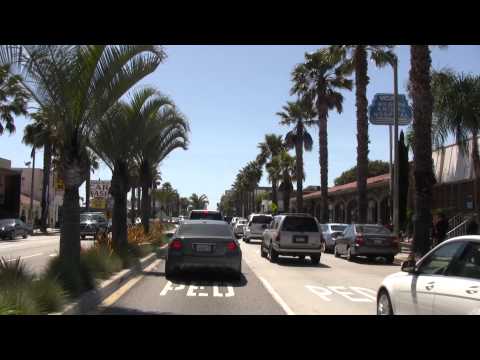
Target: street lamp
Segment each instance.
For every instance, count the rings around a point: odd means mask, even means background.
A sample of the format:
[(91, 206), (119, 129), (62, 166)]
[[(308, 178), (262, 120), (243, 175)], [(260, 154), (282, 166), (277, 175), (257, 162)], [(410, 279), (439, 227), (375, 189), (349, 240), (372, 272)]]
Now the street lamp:
[(398, 145), (398, 128), (399, 124), (398, 113), (398, 59), (395, 57), (392, 62), (393, 69), (394, 73), (394, 173), (393, 210), (394, 235), (399, 236), (399, 161), (398, 154), (399, 150)]

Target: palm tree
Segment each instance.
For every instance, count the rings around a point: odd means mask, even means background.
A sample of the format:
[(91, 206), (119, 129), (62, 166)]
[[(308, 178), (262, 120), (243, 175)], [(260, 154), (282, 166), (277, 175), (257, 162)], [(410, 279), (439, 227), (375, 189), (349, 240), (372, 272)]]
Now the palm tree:
[(394, 46), (390, 45), (332, 45), (330, 48), (331, 52), (334, 57), (340, 56), (342, 63), (341, 72), (347, 74), (355, 71), (355, 85), (356, 97), (357, 119), (357, 170), (358, 206), (359, 222), (364, 224), (367, 220), (367, 212), (368, 208), (367, 195), (368, 155), (369, 152), (368, 147), (369, 140), (368, 133), (368, 119), (367, 115), (368, 101), (366, 96), (367, 88), (369, 82), (368, 71), (368, 54), (370, 58), (374, 62), (376, 66), (382, 67), (388, 64), (392, 64), (396, 57), (392, 50)]
[(186, 215), (187, 215), (188, 208), (190, 204), (190, 202), (188, 198), (184, 197), (180, 197), (179, 201), (181, 214), (185, 216)]
[(297, 65), (292, 73), (292, 80), (294, 84), (290, 93), (305, 97), (311, 101), (311, 106), (316, 108), (319, 120), (319, 156), (321, 187), (321, 222), (328, 222), (328, 158), (327, 123), (329, 111), (334, 109), (339, 113), (343, 112), (343, 96), (338, 90), (352, 90), (352, 81), (345, 77), (345, 72), (342, 67), (338, 65), (340, 60), (339, 53), (330, 54), (327, 49), (323, 49), (311, 54), (305, 53), (305, 62)]
[(90, 208), (90, 190), (91, 176), (91, 172), (95, 170), (98, 170), (99, 166), (99, 164), (97, 156), (92, 151), (88, 150), (87, 149), (88, 155), (88, 168), (86, 171), (86, 178), (85, 185), (86, 183), (85, 189), (86, 193), (85, 204), (86, 209), (89, 210)]
[(205, 194), (203, 194), (199, 196), (195, 193), (194, 193), (190, 196), (189, 201), (191, 205), (192, 205), (193, 209), (204, 209), (207, 207), (209, 203), (208, 198)]
[(409, 76), (411, 95), (413, 103), (413, 121), (414, 139), (422, 139), (422, 141), (413, 141), (414, 167), (415, 191), (415, 210), (413, 244), (413, 253), (422, 256), (428, 251), (431, 245), (430, 233), (432, 221), (431, 207), (432, 205), (432, 190), (435, 179), (433, 172), (432, 147), (431, 139), (433, 100), (431, 86), (431, 59), (430, 50), (428, 45), (411, 45), (411, 67)]
[(55, 153), (55, 131), (51, 124), (46, 111), (39, 111), (30, 115), (34, 121), (32, 124), (29, 124), (25, 127), (23, 141), (26, 144), (36, 148), (44, 148), (43, 165), (43, 178), (42, 185), (41, 208), (40, 228), (43, 233), (47, 232), (48, 214), (49, 205), (48, 190), (51, 170), (52, 168), (52, 158)]
[[(306, 129), (307, 126), (311, 126), (315, 124), (314, 118), (316, 114), (310, 103), (305, 97), (294, 102), (287, 102), (287, 105), (283, 107), (283, 111), (276, 114), (281, 118), (280, 125), (293, 125), (294, 129), (288, 132), (285, 137), (285, 144), (288, 149), (295, 148), (296, 157), (297, 173), (300, 173), (303, 168), (303, 148), (307, 151), (311, 151), (313, 146), (313, 139)], [(297, 177), (296, 206), (297, 212), (303, 212), (303, 181), (302, 177)]]
[[(0, 69), (0, 135), (2, 135), (5, 129), (12, 134), (15, 130), (14, 119), (12, 114), (16, 116), (23, 115), (27, 115), (27, 103), (29, 99), (28, 94), (22, 86), (21, 81), (21, 77), (18, 75), (12, 75), (10, 72), (10, 64), (1, 64)], [(1, 124), (5, 122), (5, 127)]]
[(151, 204), (149, 191), (157, 173), (157, 168), (162, 161), (174, 150), (178, 148), (187, 149), (189, 125), (186, 119), (176, 108), (171, 100), (151, 88), (145, 88), (135, 94), (132, 102), (132, 106), (131, 110), (138, 119), (138, 130), (144, 136), (136, 138), (135, 152), (134, 156), (139, 170), (139, 180), (142, 190), (142, 223), (145, 233), (149, 233), (149, 222), (151, 210), (150, 211)]
[(55, 45), (1, 45), (0, 50), (0, 61), (13, 64), (12, 71), (22, 75), (22, 83), (29, 94), (41, 109), (48, 109), (54, 114), (55, 128), (57, 132), (57, 148), (59, 160), (59, 174), (65, 185), (59, 255), (63, 276), (73, 271), (76, 275), (80, 270), (79, 187), (83, 184), (88, 166), (87, 146), (89, 135), (96, 122), (100, 119), (137, 83), (155, 70), (166, 56), (161, 47), (149, 45), (77, 45), (73, 46)]
[[(284, 146), (282, 136), (273, 134), (266, 134), (264, 141), (258, 144), (258, 148), (260, 149), (260, 153), (257, 157), (257, 162), (262, 166), (266, 166), (267, 170), (272, 161), (273, 157), (277, 156), (283, 147)], [(278, 206), (278, 184), (279, 178), (274, 171), (271, 175), (269, 172), (269, 181), (272, 185), (272, 203)]]
[(137, 119), (129, 108), (130, 104), (121, 102), (99, 120), (92, 132), (90, 145), (95, 154), (112, 170), (112, 175), (110, 191), (114, 200), (112, 222), (112, 237), (114, 248), (120, 252), (124, 250), (128, 244), (127, 235), (127, 194), (131, 185), (130, 178), (131, 170), (133, 165), (132, 156), (134, 149), (136, 137), (145, 135), (137, 133)]
[[(291, 194), (293, 190), (293, 186), (292, 181), (295, 181), (297, 178), (298, 164), (295, 157), (293, 157), (289, 154), (287, 150), (282, 150), (279, 155), (278, 155), (272, 159), (272, 163), (270, 167), (281, 173), (281, 181), (279, 186), (279, 190), (282, 191), (283, 197), (283, 202), (284, 212), (290, 212), (290, 202)], [(304, 178), (304, 172), (301, 168), (301, 174), (300, 178)]]

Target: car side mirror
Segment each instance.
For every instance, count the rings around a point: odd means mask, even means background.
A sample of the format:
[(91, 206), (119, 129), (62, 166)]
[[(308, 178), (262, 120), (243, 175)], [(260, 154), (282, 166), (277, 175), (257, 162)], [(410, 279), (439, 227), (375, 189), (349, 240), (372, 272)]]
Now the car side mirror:
[(416, 271), (416, 264), (414, 260), (407, 260), (403, 262), (401, 266), (401, 271), (409, 273), (415, 273)]

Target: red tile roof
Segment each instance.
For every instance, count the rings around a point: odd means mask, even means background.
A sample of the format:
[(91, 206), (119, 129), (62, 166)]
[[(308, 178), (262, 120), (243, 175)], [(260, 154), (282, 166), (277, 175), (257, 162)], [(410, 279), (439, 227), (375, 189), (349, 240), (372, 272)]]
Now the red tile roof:
[[(331, 187), (328, 189), (328, 193), (331, 194), (338, 192), (352, 190), (356, 190), (357, 186), (357, 181), (353, 182), (342, 185)], [(388, 183), (390, 179), (389, 173), (373, 177), (367, 179), (367, 187), (370, 185), (384, 183)], [(321, 197), (321, 191), (317, 191), (303, 196), (304, 199), (312, 199)]]

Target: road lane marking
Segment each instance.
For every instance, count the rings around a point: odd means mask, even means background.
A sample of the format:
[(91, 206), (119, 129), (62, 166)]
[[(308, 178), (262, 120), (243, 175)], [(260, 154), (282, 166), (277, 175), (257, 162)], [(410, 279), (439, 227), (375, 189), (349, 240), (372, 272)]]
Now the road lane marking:
[(215, 284), (213, 287), (213, 296), (216, 297), (223, 297), (223, 294), (219, 292), (219, 289), (218, 284)]
[[(165, 296), (168, 291), (175, 290), (175, 289), (170, 281), (167, 281), (167, 282), (165, 286), (161, 292), (160, 291), (160, 296)], [(184, 287), (183, 284), (182, 286)]]
[[(40, 256), (44, 254), (42, 253), (36, 253), (38, 254), (34, 254), (26, 256), (20, 256), (21, 261), (22, 260), (30, 258)], [(7, 262), (9, 262), (16, 261), (18, 258), (19, 257), (7, 260)]]
[[(235, 296), (234, 287), (229, 285), (223, 286), (227, 288), (227, 292), (225, 293), (220, 292), (219, 283), (215, 283), (211, 286), (202, 282), (203, 285), (198, 284), (196, 285), (188, 285), (188, 289), (186, 293), (186, 297), (207, 297), (209, 296), (208, 292), (200, 292), (198, 291), (213, 288), (213, 297), (231, 297)], [(180, 285), (174, 286), (171, 281), (167, 281), (164, 287), (160, 293), (160, 296), (164, 296), (168, 293), (172, 291), (184, 290), (187, 287), (184, 285)]]
[(198, 295), (194, 291), (198, 289), (198, 287), (194, 285), (190, 285), (188, 290), (186, 296), (190, 297), (194, 297)]
[(353, 302), (370, 302), (372, 301), (368, 298), (362, 298), (354, 297), (352, 296), (357, 295), (353, 292), (348, 290), (348, 288), (343, 286), (329, 286), (328, 288), (333, 291), (342, 296)]
[[(310, 291), (325, 301), (330, 302), (335, 295), (335, 294), (339, 295), (348, 300), (353, 302), (357, 302), (370, 303), (376, 301), (376, 292), (371, 289), (361, 287), (349, 286), (351, 287), (343, 286), (325, 286), (327, 287), (307, 285), (305, 287)], [(357, 293), (358, 294), (364, 297), (357, 297)]]
[(316, 286), (306, 285), (306, 288), (313, 293), (321, 298), (325, 301), (329, 302), (332, 300), (328, 297), (334, 294), (333, 293), (333, 292), (324, 287)]
[(376, 301), (377, 295), (376, 291), (375, 291), (371, 289), (359, 287), (349, 287), (353, 290), (374, 301)]
[[(127, 292), (144, 277), (144, 275), (140, 275), (131, 279), (121, 287), (104, 300), (99, 306), (100, 308), (104, 307), (108, 307), (116, 302)], [(143, 270), (144, 272), (148, 272), (158, 266), (161, 261), (162, 260), (158, 259), (150, 265)]]
[(273, 288), (263, 277), (258, 277), (261, 281), (266, 289), (272, 296), (287, 314), (288, 315), (295, 315), (295, 314), (285, 302)]
[[(208, 297), (208, 293), (198, 293), (196, 294), (200, 297)], [(206, 289), (205, 288), (204, 286), (201, 286), (197, 289), (202, 290)]]
[(227, 286), (227, 294), (226, 292), (225, 297), (230, 297), (234, 296), (234, 291), (232, 286)]

